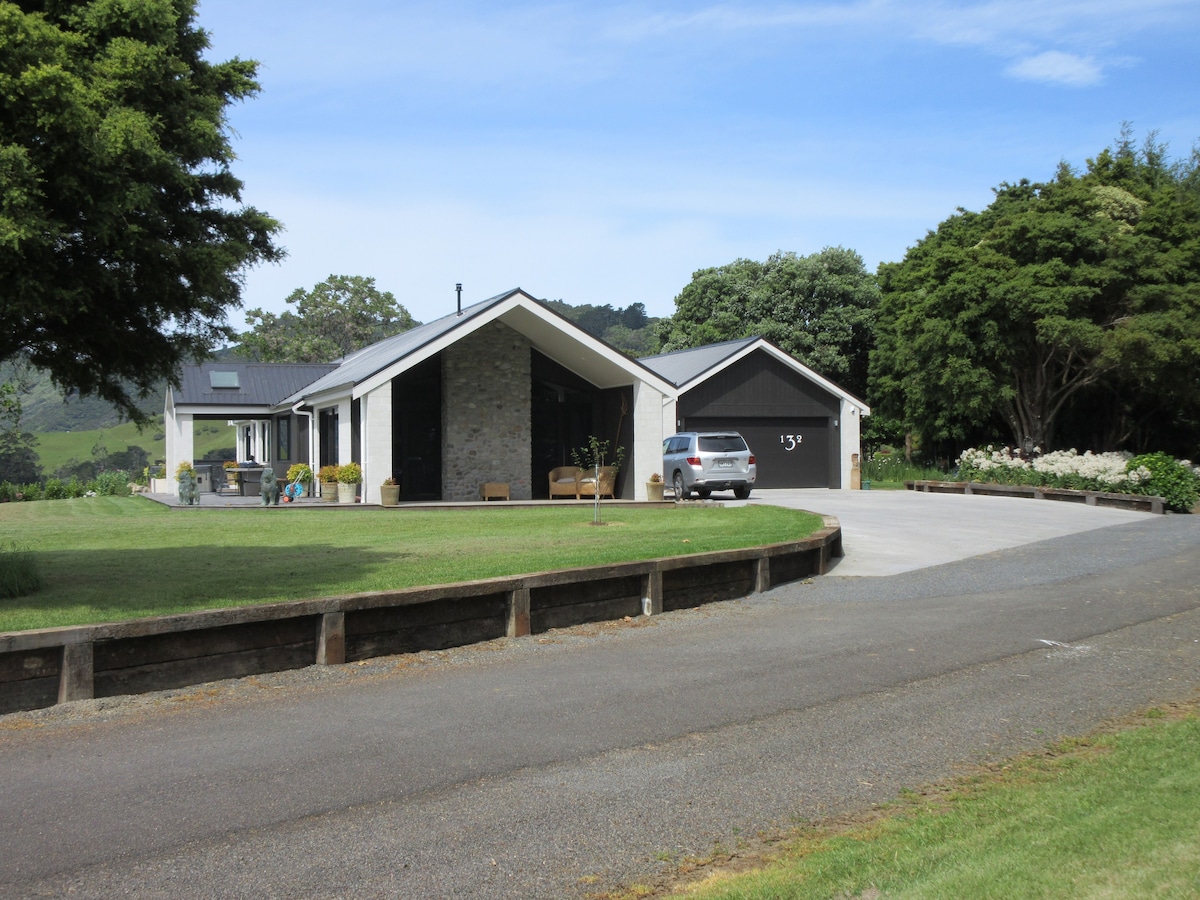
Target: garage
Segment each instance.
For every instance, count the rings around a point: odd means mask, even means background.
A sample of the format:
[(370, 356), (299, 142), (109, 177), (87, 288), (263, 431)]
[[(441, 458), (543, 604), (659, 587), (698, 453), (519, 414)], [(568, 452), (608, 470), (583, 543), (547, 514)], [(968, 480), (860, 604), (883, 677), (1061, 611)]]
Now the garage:
[(762, 338), (750, 338), (646, 358), (639, 361), (680, 388), (673, 421), (663, 424), (677, 431), (737, 431), (743, 435), (757, 459), (758, 488), (848, 488), (855, 455), (859, 453), (860, 420), (871, 411), (862, 401), (812, 371), (779, 348)]
[(685, 431), (736, 431), (743, 435), (756, 459), (758, 477), (756, 488), (792, 488), (829, 487), (831, 475), (830, 420), (826, 418), (782, 418), (760, 419), (738, 418), (695, 418), (686, 419)]

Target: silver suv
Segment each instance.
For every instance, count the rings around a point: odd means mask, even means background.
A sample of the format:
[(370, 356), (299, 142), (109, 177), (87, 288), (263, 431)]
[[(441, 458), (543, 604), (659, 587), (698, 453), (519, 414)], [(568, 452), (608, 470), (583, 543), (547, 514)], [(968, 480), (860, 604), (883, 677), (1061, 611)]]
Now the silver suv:
[(676, 499), (683, 500), (689, 498), (693, 490), (702, 498), (707, 498), (715, 490), (732, 490), (738, 499), (748, 498), (756, 480), (756, 460), (743, 437), (735, 432), (720, 432), (702, 433), (690, 432), (676, 434), (664, 441), (663, 472), (667, 481), (673, 485)]

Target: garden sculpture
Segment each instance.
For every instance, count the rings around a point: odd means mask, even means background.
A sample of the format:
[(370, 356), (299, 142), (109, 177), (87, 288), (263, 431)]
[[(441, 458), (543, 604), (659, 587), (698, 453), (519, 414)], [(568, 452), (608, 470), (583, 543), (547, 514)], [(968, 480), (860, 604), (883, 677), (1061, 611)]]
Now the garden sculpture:
[(193, 471), (186, 471), (181, 472), (178, 479), (179, 483), (179, 498), (182, 504), (190, 506), (193, 505), (199, 505), (199, 492), (195, 476)]
[(280, 491), (274, 471), (272, 467), (268, 466), (262, 469), (261, 475), (260, 490), (263, 506), (279, 505)]

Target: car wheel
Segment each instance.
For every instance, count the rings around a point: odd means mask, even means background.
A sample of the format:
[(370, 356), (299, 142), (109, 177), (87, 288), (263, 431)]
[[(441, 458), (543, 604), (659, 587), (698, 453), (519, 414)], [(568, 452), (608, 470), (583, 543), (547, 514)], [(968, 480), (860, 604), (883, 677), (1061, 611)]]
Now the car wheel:
[(688, 499), (690, 493), (685, 487), (682, 474), (679, 472), (675, 472), (673, 480), (673, 486), (676, 500), (679, 501)]
[(698, 496), (702, 499), (708, 499), (711, 495), (711, 490), (701, 488), (703, 489), (697, 489)]
[(751, 489), (747, 487), (737, 487), (734, 491), (735, 497), (740, 500), (748, 499), (751, 493)]

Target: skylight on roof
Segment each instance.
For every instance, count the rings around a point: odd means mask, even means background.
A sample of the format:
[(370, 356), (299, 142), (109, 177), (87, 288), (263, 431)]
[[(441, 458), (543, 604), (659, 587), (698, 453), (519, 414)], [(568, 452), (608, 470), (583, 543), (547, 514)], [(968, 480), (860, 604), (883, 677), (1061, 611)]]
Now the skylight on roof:
[(210, 371), (210, 382), (211, 388), (231, 388), (236, 389), (240, 388), (238, 371)]

